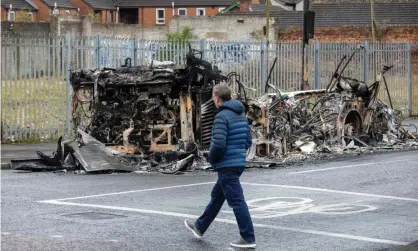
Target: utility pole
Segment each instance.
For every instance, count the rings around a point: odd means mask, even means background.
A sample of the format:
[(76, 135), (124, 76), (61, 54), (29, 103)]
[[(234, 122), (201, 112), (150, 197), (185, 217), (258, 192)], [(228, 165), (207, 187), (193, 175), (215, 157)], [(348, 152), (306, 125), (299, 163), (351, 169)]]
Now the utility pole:
[[(370, 0), (371, 8), (371, 19), (372, 37), (372, 48), (376, 41), (376, 31), (375, 12), (375, 5), (374, 0)], [(374, 52), (373, 53), (372, 59), (373, 61), (373, 69), (374, 81), (376, 81), (377, 76), (377, 71), (376, 66), (377, 68), (376, 56)]]
[(374, 43), (376, 42), (376, 38), (375, 23), (375, 14), (374, 9), (375, 11), (374, 5), (375, 7), (374, 2), (374, 0), (370, 0), (371, 8), (371, 18), (372, 34), (372, 42)]
[[(305, 24), (302, 30), (302, 56), (301, 54), (302, 67), (301, 71), (302, 75), (300, 89), (303, 90), (308, 83), (307, 76), (307, 59), (305, 49), (306, 51), (305, 36)], [(309, 0), (304, 0), (303, 3), (303, 10), (305, 16), (306, 11), (309, 11)]]
[(270, 0), (267, 0), (266, 3), (266, 40), (268, 44), (269, 38), (269, 25), (270, 21), (269, 23), (270, 15)]
[[(266, 45), (265, 50), (266, 48), (265, 59), (266, 63), (264, 64), (266, 65), (265, 72), (261, 73), (263, 74), (267, 74), (268, 73), (269, 65), (269, 55), (270, 57), (269, 50), (269, 38), (270, 14), (270, 0), (267, 0), (266, 3)], [(264, 83), (262, 83), (265, 87), (266, 89), (267, 85)], [(264, 92), (267, 92), (267, 90), (264, 90)], [(274, 85), (276, 85), (275, 83)]]

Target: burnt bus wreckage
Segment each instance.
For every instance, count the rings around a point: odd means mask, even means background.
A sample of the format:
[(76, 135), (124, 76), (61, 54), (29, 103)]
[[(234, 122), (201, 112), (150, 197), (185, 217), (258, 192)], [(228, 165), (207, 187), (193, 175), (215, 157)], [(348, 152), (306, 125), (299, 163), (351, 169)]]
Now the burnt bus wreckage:
[(202, 52), (190, 48), (185, 65), (175, 65), (171, 62), (163, 62), (153, 61), (150, 66), (132, 66), (130, 58), (126, 59), (125, 64), (119, 68), (89, 69), (80, 69), (71, 72), (70, 82), (73, 88), (72, 109), (72, 119), (75, 138), (66, 140), (61, 137), (58, 142), (57, 150), (50, 157), (38, 151), (38, 159), (12, 161), (12, 168), (18, 170), (44, 171), (49, 170), (73, 170), (92, 173), (114, 171), (160, 171), (164, 173), (173, 173), (209, 168), (206, 160), (216, 108), (211, 98), (214, 85), (224, 83), (238, 86), (236, 98), (244, 104), (253, 135), (253, 144), (247, 155), (249, 165), (265, 166), (278, 163), (295, 154), (336, 153), (351, 150), (369, 149), (382, 143), (386, 145), (403, 143), (408, 146), (416, 146), (416, 134), (411, 133), (402, 126), (400, 119), (400, 113), (378, 99), (382, 81), (386, 86), (387, 94), (390, 95), (384, 75), (391, 67), (384, 66), (376, 82), (369, 86), (360, 81), (343, 76), (344, 71), (356, 51), (350, 57), (340, 71), (339, 70), (346, 57), (342, 59), (326, 89), (291, 92), (269, 93), (255, 99), (249, 97), (248, 92), (252, 90), (245, 87), (236, 73), (231, 73), (225, 76), (208, 62), (202, 59)]

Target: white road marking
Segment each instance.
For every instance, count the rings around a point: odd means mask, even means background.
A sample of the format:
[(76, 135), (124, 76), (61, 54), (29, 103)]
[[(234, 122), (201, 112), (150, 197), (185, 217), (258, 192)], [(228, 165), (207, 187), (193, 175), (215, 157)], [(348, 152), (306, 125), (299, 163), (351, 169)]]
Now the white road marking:
[(8, 232), (3, 232), (0, 234), (5, 235), (10, 235), (12, 233)]
[[(371, 162), (369, 163), (359, 164), (342, 166), (338, 167), (334, 167), (317, 169), (302, 171), (291, 172), (287, 174), (297, 174), (310, 173), (324, 171), (340, 169), (354, 167), (366, 166), (371, 165), (382, 164), (378, 162)], [(387, 163), (392, 163), (403, 162), (411, 160), (412, 159), (401, 159), (403, 160), (385, 161), (385, 165)]]
[(154, 188), (138, 190), (125, 191), (112, 193), (101, 194), (85, 196), (75, 197), (68, 198), (56, 199), (57, 201), (61, 201), (72, 200), (90, 198), (99, 197), (108, 196), (125, 194), (134, 193), (144, 192), (153, 191), (163, 190), (177, 188), (190, 187), (204, 185), (214, 184), (216, 182), (208, 182), (204, 183), (195, 183), (191, 184), (174, 186), (164, 187)]
[(362, 196), (369, 197), (379, 198), (395, 200), (409, 201), (414, 202), (418, 202), (418, 199), (413, 198), (401, 197), (382, 195), (364, 193), (335, 190), (319, 188), (311, 187), (295, 186), (287, 185), (265, 184), (243, 182), (242, 182), (240, 183), (243, 185), (262, 186), (283, 188), (296, 189), (312, 191), (323, 192), (334, 193), (352, 195)]
[(63, 236), (61, 235), (53, 235), (50, 237), (57, 238), (63, 238)]
[(113, 240), (107, 240), (110, 242), (115, 242), (116, 243), (120, 241), (116, 240), (112, 239)]
[[(272, 229), (287, 231), (310, 234), (335, 237), (360, 241), (379, 243), (395, 245), (406, 245), (409, 243), (382, 239), (372, 238), (361, 236), (352, 235), (321, 231), (280, 226), (254, 223), (253, 225), (256, 227)], [(55, 200), (50, 200), (48, 201), (41, 201), (41, 203), (46, 203), (60, 205), (86, 207), (105, 209), (126, 211), (150, 214), (162, 215), (183, 218), (191, 218), (195, 219), (200, 216), (195, 215), (179, 213), (153, 210), (133, 208), (114, 206), (101, 205), (80, 203), (68, 202), (61, 201)], [(214, 221), (230, 224), (236, 225), (236, 221), (227, 219), (217, 218)]]
[[(320, 205), (313, 205), (313, 199), (296, 197), (268, 197), (266, 198), (260, 198), (247, 201), (247, 204), (251, 213), (252, 218), (259, 219), (264, 219), (280, 217), (292, 215), (312, 213), (330, 215), (337, 215), (352, 214), (377, 210), (377, 207), (373, 206), (358, 204), (347, 204), (343, 203)], [(223, 210), (222, 212), (231, 214), (235, 213), (231, 210)]]

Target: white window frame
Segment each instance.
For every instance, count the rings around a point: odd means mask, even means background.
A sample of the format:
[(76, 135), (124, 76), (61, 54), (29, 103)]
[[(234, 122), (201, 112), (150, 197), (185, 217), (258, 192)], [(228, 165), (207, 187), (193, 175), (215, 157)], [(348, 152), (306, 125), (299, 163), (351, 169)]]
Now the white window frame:
[[(166, 14), (165, 16), (166, 12), (164, 8), (157, 8), (156, 11), (156, 24), (165, 24)], [(164, 18), (163, 16), (163, 18), (159, 18), (158, 13), (159, 15), (159, 11), (163, 11)]]
[(71, 14), (71, 11), (70, 10), (66, 10), (65, 13), (67, 14)]
[(52, 12), (53, 14), (54, 15), (58, 15), (59, 13), (59, 9), (54, 8)]
[[(196, 16), (205, 16), (206, 14), (206, 8), (197, 8), (196, 11)], [(203, 15), (199, 15), (199, 11), (202, 10), (203, 10)]]
[(31, 17), (31, 22), (35, 21), (34, 20), (34, 13), (33, 12), (29, 12), (29, 16)]
[(222, 7), (218, 8), (218, 13), (219, 13), (226, 9), (225, 7)]
[(183, 10), (184, 10), (185, 13), (184, 16), (187, 16), (187, 8), (178, 8), (178, 13), (177, 13), (179, 17), (180, 15), (180, 11)]
[[(8, 21), (14, 21), (16, 20), (16, 15), (15, 11), (9, 11), (8, 14)], [(11, 19), (12, 13), (13, 15), (13, 20)]]

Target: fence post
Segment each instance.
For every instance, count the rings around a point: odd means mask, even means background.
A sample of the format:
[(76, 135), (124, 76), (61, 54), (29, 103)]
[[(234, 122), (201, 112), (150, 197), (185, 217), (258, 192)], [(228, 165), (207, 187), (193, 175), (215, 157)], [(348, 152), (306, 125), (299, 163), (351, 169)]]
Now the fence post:
[(96, 37), (96, 68), (98, 68), (99, 69), (101, 64), (100, 63), (100, 50), (101, 40), (101, 36), (99, 33)]
[(320, 87), (320, 49), (320, 44), (319, 40), (316, 40), (314, 46), (315, 46), (314, 51), (314, 57), (315, 55), (314, 64), (314, 89), (319, 89)]
[(369, 45), (367, 40), (365, 41), (364, 42), (364, 55), (363, 53), (364, 59), (364, 83), (367, 85), (369, 77), (369, 59), (368, 55), (369, 51)]
[(133, 56), (134, 58), (133, 62), (134, 66), (138, 66), (138, 46), (139, 40), (136, 36), (134, 40), (134, 45), (133, 47), (134, 51)]
[(407, 75), (408, 94), (408, 116), (410, 117), (412, 114), (412, 100), (413, 96), (412, 94), (413, 90), (412, 89), (412, 58), (411, 60), (412, 54), (412, 47), (411, 43), (408, 43), (407, 46), (407, 54), (408, 52), (407, 61), (407, 71), (408, 77)]
[(206, 41), (205, 39), (201, 39), (200, 42), (200, 49), (202, 53), (202, 59), (206, 58), (205, 57), (205, 55), (206, 47), (205, 49)]
[(137, 48), (138, 60), (137, 58), (138, 62), (138, 65), (141, 65), (145, 63), (143, 61), (144, 53), (141, 46), (142, 46), (142, 39), (140, 38), (138, 38)]
[(261, 41), (260, 48), (260, 54), (261, 52), (260, 59), (260, 91), (259, 95), (260, 94), (264, 93), (264, 89), (265, 75), (265, 41)]
[(67, 33), (66, 36), (66, 68), (65, 66), (66, 74), (66, 127), (67, 135), (71, 135), (71, 128), (70, 123), (71, 117), (70, 119), (71, 90), (70, 76), (71, 64), (71, 34)]

